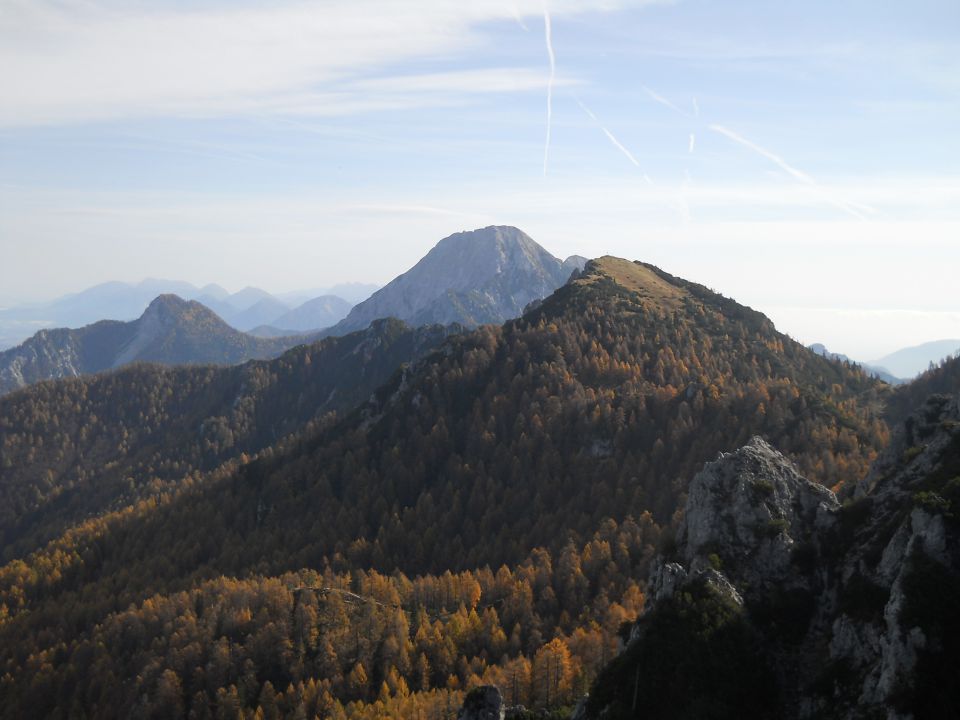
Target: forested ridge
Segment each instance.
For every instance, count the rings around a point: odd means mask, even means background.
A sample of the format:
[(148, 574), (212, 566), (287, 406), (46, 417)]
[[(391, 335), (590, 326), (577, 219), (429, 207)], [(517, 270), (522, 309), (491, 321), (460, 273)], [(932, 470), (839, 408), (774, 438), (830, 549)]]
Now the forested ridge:
[(960, 386), (960, 356), (945, 359), (935, 366), (931, 365), (929, 369), (910, 382), (897, 387), (889, 400), (887, 409), (888, 421), (892, 425), (902, 422), (932, 394), (955, 394)]
[[(858, 481), (888, 437), (881, 410), (889, 389), (855, 367), (826, 360), (777, 332), (763, 315), (649, 266), (604, 257), (519, 320), (452, 338), (413, 370), (403, 369), (347, 418), (310, 427), (279, 445), (205, 473), (195, 472), (123, 508), (85, 520), (35, 552), (0, 569), (0, 698), (6, 708), (42, 708), (42, 714), (161, 714), (163, 707), (193, 717), (271, 717), (274, 711), (295, 716), (414, 716), (413, 706), (440, 718), (452, 692), (485, 678), (516, 687), (517, 699), (539, 707), (567, 703), (594, 670), (575, 639), (579, 631), (612, 651), (617, 618), (625, 621), (640, 608), (639, 587), (662, 530), (683, 500), (686, 483), (703, 463), (759, 434), (789, 455), (810, 478), (833, 487)], [(377, 647), (350, 651), (336, 605), (340, 593), (296, 590), (300, 585), (333, 585), (402, 609), (406, 625), (380, 605), (363, 604), (391, 633), (366, 632)], [(480, 593), (476, 600), (414, 593), (409, 585), (440, 583), (451, 573), (476, 580)], [(419, 642), (425, 614), (455, 668)], [(534, 609), (530, 614), (504, 615), (518, 592)], [(526, 588), (516, 579), (537, 565), (553, 568)], [(306, 607), (327, 620), (291, 621)], [(464, 631), (473, 614), (481, 621), (479, 637)], [(512, 591), (489, 580), (511, 575)], [(389, 703), (409, 703), (408, 710), (391, 712)], [(363, 584), (380, 577), (382, 591)]]
[(292, 433), (310, 432), (314, 424), (328, 423), (369, 396), (402, 364), (417, 359), (439, 345), (458, 326), (413, 328), (391, 319), (377, 322), (367, 330), (294, 348), (277, 359), (230, 367), (166, 367), (139, 363), (112, 373), (38, 384), (0, 399), (0, 558), (7, 560), (23, 556), (82, 520), (124, 507), (177, 487), (185, 479), (275, 444)]

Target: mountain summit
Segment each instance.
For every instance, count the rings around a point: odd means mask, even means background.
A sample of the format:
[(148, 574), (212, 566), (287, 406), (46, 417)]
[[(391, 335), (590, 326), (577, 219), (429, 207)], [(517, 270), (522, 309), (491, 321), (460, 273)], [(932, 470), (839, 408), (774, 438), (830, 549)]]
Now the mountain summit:
[(585, 260), (576, 256), (561, 262), (521, 230), (507, 226), (491, 226), (482, 229), (454, 234), (442, 240), (413, 267), (354, 308), (347, 317), (330, 330), (329, 334), (340, 335), (367, 327), (373, 320), (384, 317), (395, 317), (414, 325), (460, 323), (467, 326), (502, 322), (519, 316), (530, 302), (544, 298), (565, 282), (575, 270), (582, 268)]
[(273, 357), (304, 340), (295, 338), (259, 339), (234, 330), (212, 311), (197, 301), (186, 301), (173, 294), (164, 294), (154, 299), (139, 319), (129, 322), (106, 320), (78, 329), (42, 330), (19, 346), (0, 353), (0, 395), (42, 380), (70, 377), (116, 368), (135, 361), (145, 361), (171, 365), (193, 363), (234, 364), (248, 360)]

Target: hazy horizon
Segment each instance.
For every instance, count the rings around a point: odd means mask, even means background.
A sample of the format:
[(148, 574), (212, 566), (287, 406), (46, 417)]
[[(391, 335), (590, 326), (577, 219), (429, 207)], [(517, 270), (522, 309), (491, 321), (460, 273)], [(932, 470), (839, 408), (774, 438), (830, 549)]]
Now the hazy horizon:
[[(770, 305), (753, 305), (754, 309), (761, 311), (773, 321), (779, 331), (806, 345), (822, 342), (830, 351), (848, 355), (854, 361), (870, 363), (896, 351), (942, 340), (960, 338), (960, 312), (917, 311), (897, 309), (873, 310), (853, 308), (797, 307)], [(328, 290), (333, 287), (266, 287), (262, 284), (240, 285), (199, 279), (140, 277), (133, 279), (116, 278), (108, 282), (118, 282), (134, 285), (149, 281), (174, 284), (186, 281), (199, 289), (209, 285), (218, 285), (232, 294), (250, 287), (264, 290), (275, 296), (304, 294), (318, 290)], [(40, 304), (96, 287), (87, 285), (55, 296), (37, 296), (31, 299), (0, 298), (0, 310), (23, 304)], [(335, 284), (375, 285), (381, 287), (410, 268), (405, 266), (388, 279), (370, 283), (360, 279)], [(749, 304), (721, 287), (710, 286), (712, 290)], [(957, 329), (955, 334), (936, 335), (940, 328)], [(903, 343), (886, 338), (906, 338)], [(696, 282), (702, 282), (694, 277), (686, 277)]]

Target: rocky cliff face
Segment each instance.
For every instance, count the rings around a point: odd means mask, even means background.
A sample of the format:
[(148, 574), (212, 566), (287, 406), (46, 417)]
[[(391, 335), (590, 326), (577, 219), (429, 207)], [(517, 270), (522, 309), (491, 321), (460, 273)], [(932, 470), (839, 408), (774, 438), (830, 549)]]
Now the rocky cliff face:
[[(710, 717), (873, 718), (951, 717), (959, 706), (957, 661), (960, 657), (960, 624), (955, 618), (960, 596), (960, 489), (960, 410), (957, 397), (934, 396), (907, 422), (874, 467), (868, 480), (847, 492), (842, 505), (829, 490), (805, 480), (783, 456), (759, 438), (708, 465), (692, 480), (684, 514), (676, 529), (676, 543), (655, 566), (651, 574), (648, 609), (632, 630), (627, 650), (600, 676), (583, 716), (589, 717), (656, 717), (701, 717), (705, 707), (713, 708)], [(767, 685), (745, 677), (748, 672), (767, 673)], [(680, 686), (670, 684), (671, 675), (685, 678)], [(724, 679), (713, 684), (704, 675)]]
[(944, 668), (955, 668), (960, 656), (960, 627), (954, 618), (960, 597), (960, 396), (932, 396), (905, 424), (875, 464), (867, 481), (848, 492), (844, 507), (832, 529), (838, 556), (833, 590), (838, 609), (824, 638), (829, 642), (829, 661), (846, 679), (834, 678), (834, 700), (844, 703), (850, 716), (858, 717), (863, 708), (885, 709), (887, 718), (944, 717), (940, 709), (960, 707), (959, 674), (953, 669), (944, 676)]
[[(95, 371), (87, 361), (83, 336), (79, 332), (66, 329), (40, 330), (21, 345), (0, 353), (0, 395), (46, 379), (76, 377), (86, 372)], [(97, 325), (98, 334), (117, 330), (125, 323), (105, 321)]]
[(791, 584), (797, 579), (791, 565), (791, 554), (798, 542), (808, 541), (818, 528), (826, 525), (839, 504), (832, 492), (801, 477), (792, 464), (763, 440), (755, 436), (748, 445), (709, 464), (691, 481), (685, 513), (677, 534), (679, 559), (686, 572), (695, 574), (716, 565), (727, 568), (726, 573), (737, 585), (750, 588), (753, 593), (764, 592), (774, 585)]
[(545, 297), (562, 285), (576, 269), (584, 267), (585, 260), (575, 256), (561, 262), (516, 227), (493, 226), (474, 231), (457, 233), (441, 241), (416, 265), (351, 310), (348, 316), (327, 333), (339, 335), (366, 328), (374, 319), (392, 316), (414, 325), (459, 323), (468, 327), (486, 323), (501, 323), (518, 316), (531, 301)]

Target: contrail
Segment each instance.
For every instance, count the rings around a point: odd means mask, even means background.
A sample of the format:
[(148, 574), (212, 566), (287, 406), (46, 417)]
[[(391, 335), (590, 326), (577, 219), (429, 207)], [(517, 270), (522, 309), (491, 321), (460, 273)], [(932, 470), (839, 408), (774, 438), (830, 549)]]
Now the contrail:
[(695, 117), (699, 117), (700, 115), (700, 110), (696, 97), (692, 97), (692, 103)]
[[(863, 221), (869, 220), (861, 213), (850, 204), (832, 197), (821, 188), (814, 178), (800, 170), (790, 165), (780, 156), (752, 142), (735, 132), (723, 126), (711, 124), (710, 129), (749, 149), (771, 161), (792, 177), (802, 183), (817, 189), (823, 196), (826, 201), (838, 208)], [(871, 207), (866, 210), (873, 211)]]
[(689, 140), (688, 153), (690, 154), (694, 153), (696, 140), (695, 134), (691, 133), (689, 136)]
[(575, 99), (579, 105), (587, 114), (593, 121), (599, 123), (599, 121), (595, 114), (580, 101), (578, 97), (575, 96)]
[(547, 91), (547, 114), (546, 135), (544, 152), (543, 171), (545, 177), (547, 173), (551, 135), (552, 115), (552, 94), (555, 77), (556, 64), (554, 51), (552, 43), (552, 34), (551, 19), (547, 0), (543, 0), (543, 8), (546, 46), (549, 60), (550, 70)]
[[(574, 96), (576, 101), (585, 112), (601, 129), (613, 145), (623, 153), (634, 166), (640, 167), (640, 164), (632, 153), (601, 123), (597, 117), (588, 107), (584, 105), (580, 99)], [(652, 184), (652, 180), (644, 173), (644, 178), (648, 183)]]
[(813, 178), (805, 173), (789, 165), (784, 159), (777, 155), (748, 140), (735, 132), (723, 126), (712, 124), (708, 127), (714, 131), (723, 135), (773, 162), (783, 170), (799, 181), (812, 186), (817, 184)]
[(667, 107), (684, 116), (689, 117), (689, 114), (667, 99), (643, 85), (642, 88), (652, 100)]
[(623, 152), (626, 156), (635, 166), (640, 167), (639, 163), (629, 150), (623, 146), (611, 132), (605, 127), (600, 127), (613, 145)]
[(510, 9), (512, 14), (518, 25), (525, 31), (529, 31), (528, 27), (525, 23), (515, 3), (510, 3)]

